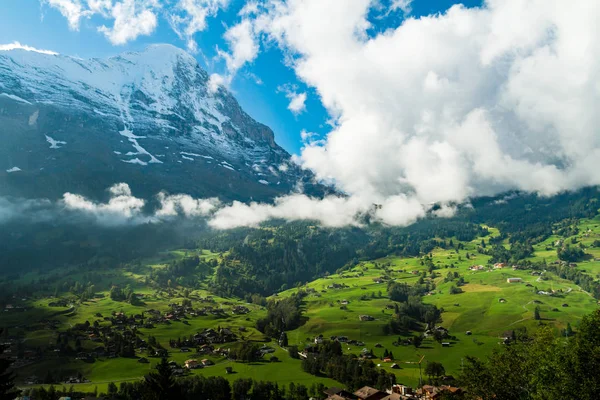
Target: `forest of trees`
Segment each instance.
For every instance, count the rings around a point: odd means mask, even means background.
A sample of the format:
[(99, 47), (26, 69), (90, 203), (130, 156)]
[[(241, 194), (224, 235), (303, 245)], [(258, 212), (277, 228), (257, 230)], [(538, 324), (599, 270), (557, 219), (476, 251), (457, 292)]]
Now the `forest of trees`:
[(396, 333), (407, 334), (411, 331), (416, 330), (423, 330), (422, 324), (428, 326), (432, 326), (441, 319), (441, 310), (435, 306), (430, 304), (424, 304), (421, 297), (431, 289), (428, 284), (419, 285), (421, 284), (410, 285), (403, 283), (390, 282), (388, 286), (388, 292), (390, 299), (396, 302), (394, 310), (394, 316), (390, 322), (383, 328), (386, 334)]
[(600, 315), (600, 310), (583, 318), (573, 337), (556, 337), (551, 327), (542, 327), (534, 336), (520, 335), (517, 340), (495, 351), (487, 360), (470, 357), (465, 358), (464, 371), (460, 378), (460, 383), (468, 390), (470, 397), (485, 400), (540, 400), (544, 399), (587, 400), (597, 399), (600, 391)]
[(301, 303), (305, 293), (300, 291), (286, 299), (278, 300), (272, 300), (267, 303), (267, 316), (257, 321), (257, 329), (268, 336), (278, 338), (282, 332), (295, 329), (303, 323), (302, 316)]
[(349, 389), (354, 390), (367, 385), (383, 390), (390, 387), (397, 380), (395, 375), (377, 367), (372, 361), (359, 359), (351, 355), (344, 355), (340, 343), (336, 341), (326, 341), (313, 348), (307, 353), (307, 357), (302, 362), (302, 367), (304, 371), (317, 376), (326, 376), (344, 384)]

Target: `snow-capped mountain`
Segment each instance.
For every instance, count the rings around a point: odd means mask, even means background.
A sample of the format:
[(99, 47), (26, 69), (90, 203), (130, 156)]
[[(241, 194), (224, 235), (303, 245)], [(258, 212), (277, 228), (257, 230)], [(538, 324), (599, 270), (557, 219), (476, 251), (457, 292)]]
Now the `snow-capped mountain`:
[(290, 155), (275, 143), (273, 132), (266, 126), (254, 120), (242, 110), (235, 98), (224, 88), (211, 89), (209, 76), (191, 55), (170, 45), (154, 45), (139, 53), (130, 52), (106, 59), (84, 59), (22, 50), (0, 51), (0, 194), (59, 196), (66, 191), (78, 191), (94, 197), (115, 182), (126, 182), (146, 195), (152, 195), (162, 190), (188, 193), (199, 196), (219, 196), (226, 199), (266, 199), (289, 191), (300, 181), (310, 181), (309, 176), (290, 161)]

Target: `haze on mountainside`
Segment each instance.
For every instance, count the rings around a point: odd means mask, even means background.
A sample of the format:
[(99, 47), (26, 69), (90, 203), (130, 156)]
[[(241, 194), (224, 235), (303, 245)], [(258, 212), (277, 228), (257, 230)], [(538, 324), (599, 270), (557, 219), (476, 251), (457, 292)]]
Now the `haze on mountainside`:
[[(181, 73), (169, 63), (143, 64), (143, 56), (123, 55), (109, 62), (89, 61), (19, 49), (1, 52), (3, 104), (11, 110), (20, 110), (21, 120), (15, 123), (16, 130), (37, 124), (35, 151), (69, 152), (76, 142), (90, 140), (101, 154), (86, 150), (81, 154), (70, 154), (65, 170), (91, 156), (117, 170), (111, 183), (89, 190), (88, 183), (73, 177), (60, 200), (16, 202), (3, 198), (0, 216), (31, 212), (46, 206), (76, 211), (113, 224), (152, 221), (177, 214), (207, 217), (211, 226), (221, 228), (256, 225), (273, 217), (291, 220), (314, 219), (326, 226), (359, 225), (358, 216), (373, 212), (373, 220), (392, 225), (407, 225), (426, 215), (436, 203), (435, 215), (450, 216), (471, 198), (515, 189), (547, 196), (600, 183), (596, 165), (600, 155), (599, 117), (595, 110), (600, 102), (600, 42), (597, 30), (600, 8), (594, 0), (574, 2), (552, 1), (490, 0), (477, 9), (456, 5), (441, 14), (417, 18), (406, 17), (399, 25), (383, 31), (373, 31), (372, 14), (385, 14), (376, 1), (362, 0), (352, 2), (291, 0), (254, 3), (225, 34), (231, 48), (223, 54), (229, 71), (223, 76), (201, 73), (203, 93), (148, 87), (147, 82), (184, 81), (197, 66)], [(316, 92), (332, 118), (332, 129), (325, 139), (313, 141), (311, 132), (302, 132), (305, 143), (300, 155), (291, 157), (272, 142), (272, 134), (255, 134), (269, 130), (248, 119), (248, 127), (236, 121), (235, 101), (221, 85), (226, 85), (244, 65), (260, 57), (261, 48), (279, 46), (297, 77)], [(148, 125), (162, 128), (161, 140), (181, 142), (192, 119), (198, 131), (185, 145), (197, 149), (210, 147), (221, 157), (220, 166), (207, 180), (166, 187), (186, 174), (211, 171), (203, 161), (214, 155), (177, 147), (177, 158), (165, 163), (158, 155), (162, 153), (144, 132)], [(69, 109), (81, 120), (116, 121), (110, 130), (89, 134), (88, 125), (78, 125), (77, 136), (67, 139), (43, 128), (47, 116)], [(65, 65), (96, 65), (90, 76), (124, 68), (110, 64), (130, 58), (133, 81), (115, 81), (109, 91), (97, 80), (79, 81)], [(59, 70), (61, 77), (79, 84), (89, 108), (49, 99), (45, 94), (54, 89), (60, 98), (67, 85), (46, 88), (40, 72)], [(4, 156), (2, 180), (13, 183), (31, 173), (12, 161), (23, 144)], [(310, 197), (296, 182), (305, 178), (336, 187), (337, 195)], [(119, 96), (106, 99), (119, 105), (108, 112), (92, 107), (96, 93)], [(154, 176), (153, 192), (130, 189)], [(232, 139), (239, 150), (238, 165), (228, 158)], [(266, 154), (273, 158), (260, 173), (252, 170)], [(210, 198), (192, 198), (204, 193), (193, 191), (211, 182)], [(172, 106), (193, 103), (190, 114), (180, 114)], [(96, 193), (110, 186), (110, 200), (103, 200)], [(245, 177), (236, 182), (227, 165)], [(249, 187), (243, 192), (231, 193), (241, 182)], [(66, 131), (76, 129), (68, 123), (59, 128)], [(253, 197), (274, 202), (247, 202)], [(198, 103), (203, 98), (216, 99), (214, 103)], [(280, 174), (287, 184), (277, 188)], [(162, 190), (185, 195), (157, 194)], [(51, 197), (41, 191), (35, 198)], [(297, 166), (311, 173), (304, 175)]]

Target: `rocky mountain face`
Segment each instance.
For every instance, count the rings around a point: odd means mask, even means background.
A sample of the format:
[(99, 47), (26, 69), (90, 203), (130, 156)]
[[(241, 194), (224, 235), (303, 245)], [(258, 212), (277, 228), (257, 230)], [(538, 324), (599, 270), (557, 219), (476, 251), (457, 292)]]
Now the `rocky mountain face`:
[(243, 111), (234, 97), (225, 88), (211, 89), (209, 76), (188, 53), (169, 45), (154, 45), (139, 53), (127, 53), (107, 59), (84, 60), (67, 56), (46, 54), (22, 50), (0, 51), (0, 195), (56, 198), (68, 191), (98, 198), (103, 196), (106, 188), (117, 182), (128, 182), (136, 195), (151, 196), (163, 190), (172, 193), (186, 193), (200, 197), (216, 196), (226, 200), (266, 200), (290, 191), (299, 183), (317, 195), (318, 188), (310, 184), (311, 177), (290, 161), (290, 155), (275, 143), (271, 129), (253, 119)]

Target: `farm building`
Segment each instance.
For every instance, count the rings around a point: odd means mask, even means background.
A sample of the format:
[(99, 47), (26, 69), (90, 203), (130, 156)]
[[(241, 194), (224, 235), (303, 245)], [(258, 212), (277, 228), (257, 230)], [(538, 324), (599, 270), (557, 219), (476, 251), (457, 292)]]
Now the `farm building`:
[(412, 387), (407, 386), (399, 384), (394, 384), (391, 388), (392, 395), (393, 394), (399, 394), (405, 396), (412, 396), (413, 392), (413, 391)]
[(342, 399), (342, 400), (354, 398), (353, 394), (343, 389), (335, 387), (332, 387), (323, 391), (324, 394), (328, 395), (327, 399)]
[(362, 321), (374, 321), (375, 319), (375, 318), (369, 315), (359, 315), (359, 320)]
[(387, 393), (380, 391), (377, 389), (367, 386), (366, 386), (357, 390), (354, 394), (358, 399), (363, 400), (380, 400), (388, 395)]
[(507, 283), (517, 283), (522, 282), (522, 278), (516, 278), (512, 277), (514, 278), (507, 278)]
[(190, 360), (186, 360), (184, 364), (187, 369), (197, 369), (200, 365), (197, 360), (193, 359), (188, 359)]

